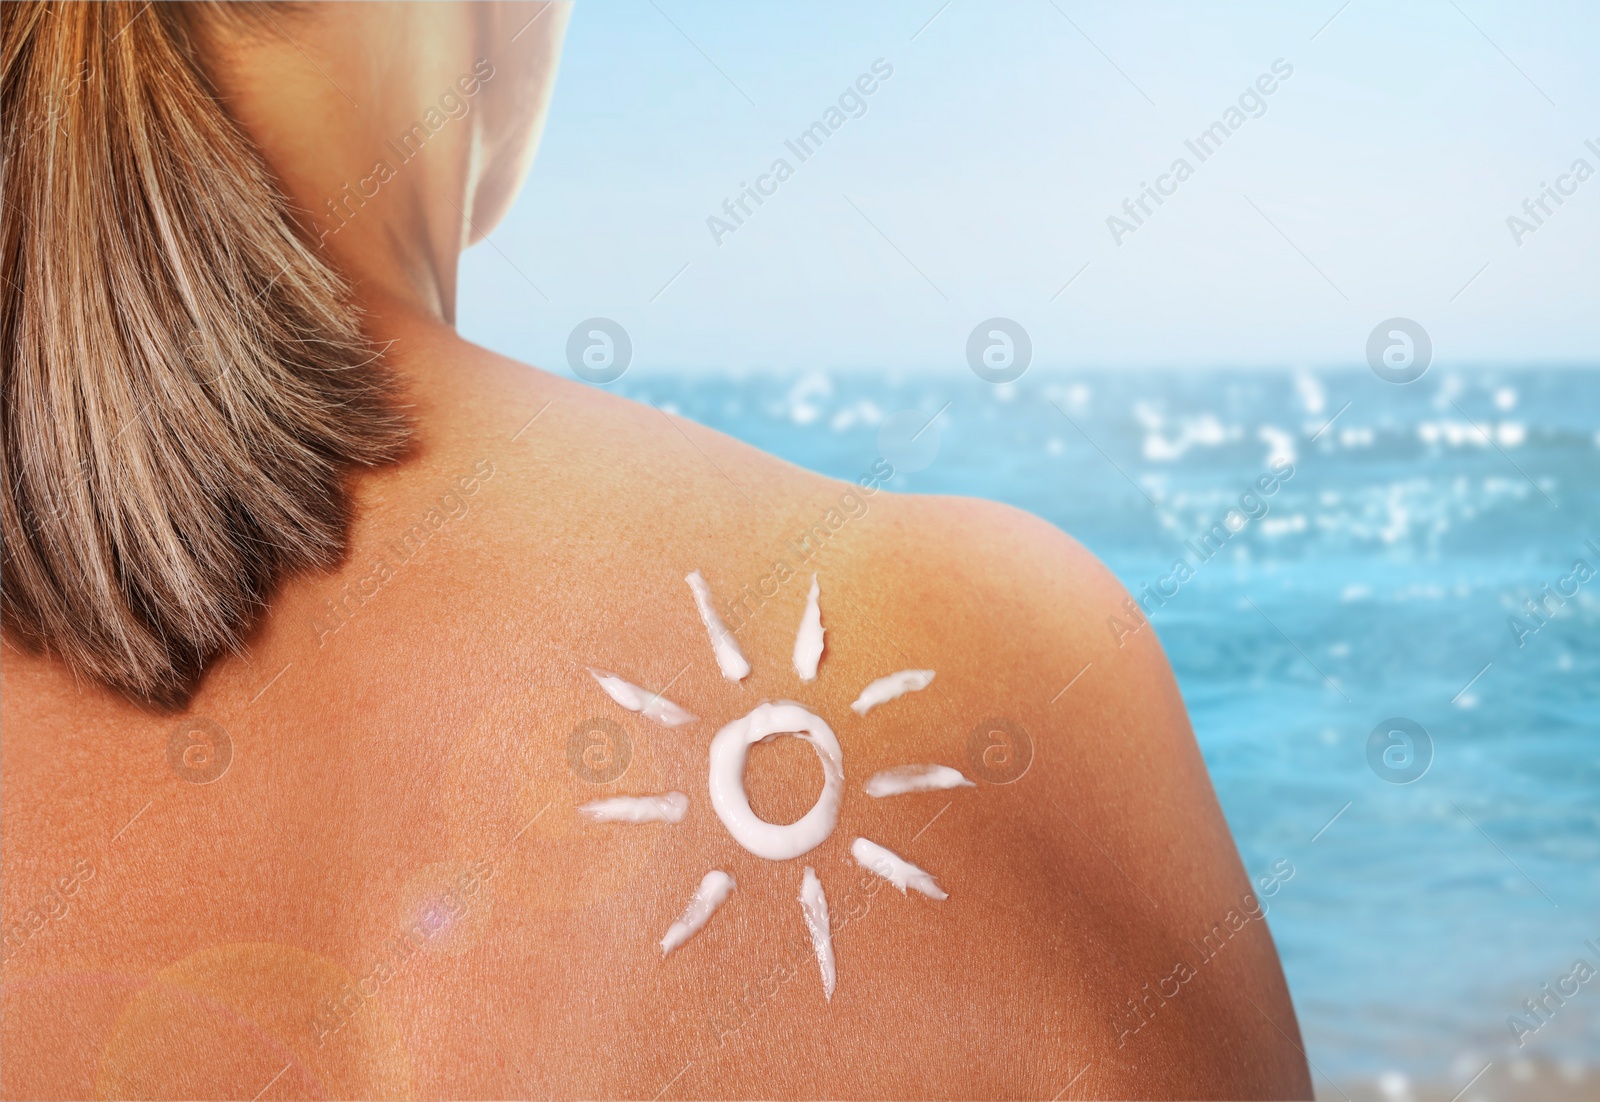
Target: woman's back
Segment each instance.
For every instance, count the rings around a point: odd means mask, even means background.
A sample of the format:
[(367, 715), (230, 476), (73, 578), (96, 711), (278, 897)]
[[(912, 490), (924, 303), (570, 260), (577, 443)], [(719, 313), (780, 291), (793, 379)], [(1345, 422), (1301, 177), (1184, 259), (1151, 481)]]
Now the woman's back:
[[(57, 916), (6, 949), (6, 1094), (227, 1095), (273, 1095), (980, 1096), (1280, 1094), (1304, 1088), (1293, 1016), (1252, 887), (1241, 873), (1163, 659), (1148, 630), (1117, 644), (1106, 618), (1128, 618), (1120, 590), (1081, 548), (1032, 518), (980, 502), (905, 498), (814, 477), (685, 421), (529, 372), (425, 328), (379, 322), (428, 428), (409, 462), (362, 477), (351, 551), (339, 571), (289, 584), (243, 656), (218, 663), (182, 717), (150, 715), (36, 658), (7, 654), (3, 692), (7, 919), (79, 869)], [(797, 700), (838, 733), (846, 782), (837, 829), (804, 857), (770, 862), (741, 848), (707, 800), (708, 745), (715, 730), (767, 700)], [(816, 755), (801, 739), (777, 739), (752, 750), (746, 779), (754, 812), (775, 823), (801, 817), (820, 792)], [(672, 791), (690, 798), (682, 823), (589, 823), (575, 809), (591, 799)], [(827, 1001), (797, 898), (806, 865), (815, 868), (830, 905), (839, 981)], [(727, 870), (738, 886), (701, 932), (664, 959), (658, 944), (707, 870)], [(684, 576), (703, 574), (752, 669), (739, 683), (722, 676)], [(854, 838), (866, 837), (932, 873), (949, 899), (897, 892), (849, 856)], [(873, 799), (862, 786), (877, 771), (921, 762), (955, 766), (977, 785)], [(649, 688), (701, 718), (670, 728), (619, 707), (588, 672), (593, 667)], [(816, 681), (800, 681), (791, 654), (813, 574), (827, 640)], [(857, 716), (849, 705), (879, 675), (928, 668), (933, 684)]]

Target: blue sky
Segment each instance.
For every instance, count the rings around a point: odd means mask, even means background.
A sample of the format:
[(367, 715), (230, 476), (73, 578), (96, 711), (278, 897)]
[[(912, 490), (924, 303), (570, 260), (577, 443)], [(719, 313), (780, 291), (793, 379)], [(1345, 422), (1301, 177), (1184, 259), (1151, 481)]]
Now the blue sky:
[[(1367, 334), (1386, 317), (1415, 317), (1432, 336), (1437, 365), (1600, 362), (1600, 175), (1584, 182), (1532, 232), (1515, 241), (1506, 220), (1581, 157), (1600, 174), (1600, 87), (1579, 63), (1600, 39), (1600, 5), (1433, 0), (1210, 5), (1090, 4), (1075, 0), (760, 5), (621, 0), (576, 6), (544, 141), (528, 185), (503, 225), (465, 259), (459, 321), (466, 336), (550, 370), (564, 370), (567, 335), (580, 320), (601, 315), (622, 323), (633, 341), (636, 369), (964, 369), (967, 334), (986, 317), (1013, 317), (1029, 331), (1041, 367), (1363, 365)], [(804, 164), (784, 145), (825, 113), (880, 58), (894, 71)], [(1186, 146), (1280, 60), (1294, 71), (1203, 164)], [(1194, 171), (1134, 232), (1116, 240), (1106, 221), (1181, 156)], [(735, 232), (716, 239), (706, 220), (782, 157), (794, 171)]]

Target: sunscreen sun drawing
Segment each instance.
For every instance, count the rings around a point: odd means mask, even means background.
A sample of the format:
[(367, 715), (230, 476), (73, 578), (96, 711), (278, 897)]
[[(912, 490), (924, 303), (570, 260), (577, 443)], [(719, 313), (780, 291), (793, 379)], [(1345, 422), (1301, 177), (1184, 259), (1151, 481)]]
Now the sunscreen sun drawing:
[[(844, 784), (843, 751), (828, 722), (798, 702), (765, 702), (723, 726), (711, 740), (708, 757), (708, 791), (712, 808), (733, 839), (752, 854), (773, 862), (800, 858), (830, 838), (837, 825)], [(751, 744), (790, 734), (808, 741), (818, 754), (824, 773), (823, 790), (809, 812), (785, 826), (764, 821), (751, 810), (742, 779)], [(689, 810), (690, 797), (674, 792), (614, 797), (584, 803), (576, 810), (588, 821), (625, 823), (680, 822)], [(837, 975), (825, 891), (813, 867), (806, 865), (800, 876), (798, 902), (819, 966), (825, 998), (831, 1002)], [(660, 942), (663, 957), (678, 948), (704, 927), (736, 888), (733, 878), (720, 868), (708, 871)], [(860, 866), (906, 893), (911, 888), (937, 901), (948, 897), (933, 875), (865, 837), (855, 837), (849, 851)], [(599, 686), (616, 704), (668, 729), (699, 721), (697, 716), (662, 696), (604, 670), (588, 669)], [(736, 684), (752, 669), (716, 610), (708, 583), (697, 569), (686, 578), (722, 676)], [(909, 764), (881, 771), (868, 780), (864, 790), (874, 798), (975, 785), (953, 767), (935, 764)], [(825, 646), (818, 577), (814, 574), (794, 645), (792, 666), (802, 682), (815, 682)], [(850, 708), (861, 716), (908, 693), (928, 688), (936, 674), (931, 670), (902, 670), (874, 680), (864, 688)]]

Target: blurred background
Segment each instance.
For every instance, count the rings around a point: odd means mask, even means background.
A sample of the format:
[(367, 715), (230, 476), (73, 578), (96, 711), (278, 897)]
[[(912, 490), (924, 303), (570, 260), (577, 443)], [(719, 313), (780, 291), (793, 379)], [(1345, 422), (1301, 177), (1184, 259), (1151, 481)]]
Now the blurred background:
[[(468, 257), (460, 296), (463, 334), (499, 351), (692, 418), (818, 471), (853, 481), (887, 458), (895, 491), (992, 497), (1038, 513), (1085, 543), (1136, 593), (1186, 556), (1194, 572), (1151, 615), (1178, 676), (1224, 808), (1253, 877), (1292, 865), (1269, 913), (1323, 1099), (1600, 1098), (1600, 973), (1600, 928), (1600, 177), (1600, 92), (1589, 73), (1600, 17), (1595, 5), (1428, 0), (1399, 9), (1367, 0), (1217, 7), (1034, 0), (764, 6), (621, 0), (576, 7), (546, 135), (531, 181), (505, 223)], [(1224, 550), (1199, 566), (1185, 544), (1222, 523)], [(1239, 500), (1272, 465), (1293, 471), (1271, 498)]]

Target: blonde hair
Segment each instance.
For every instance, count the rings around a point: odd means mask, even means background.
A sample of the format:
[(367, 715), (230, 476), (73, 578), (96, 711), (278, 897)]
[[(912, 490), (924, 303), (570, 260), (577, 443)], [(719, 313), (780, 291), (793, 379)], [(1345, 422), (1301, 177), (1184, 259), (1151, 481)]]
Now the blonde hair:
[(237, 646), (286, 572), (333, 564), (341, 557), (349, 521), (344, 478), (349, 465), (375, 465), (398, 455), (408, 432), (341, 280), (307, 243), (257, 151), (219, 104), (194, 57), (196, 20), (250, 18), (207, 5), (27, 2), (0, 4), (0, 90), (3, 132), (0, 315), (0, 443), (3, 624), (18, 642), (56, 654), (76, 670), (152, 705), (181, 705), (210, 657)]

